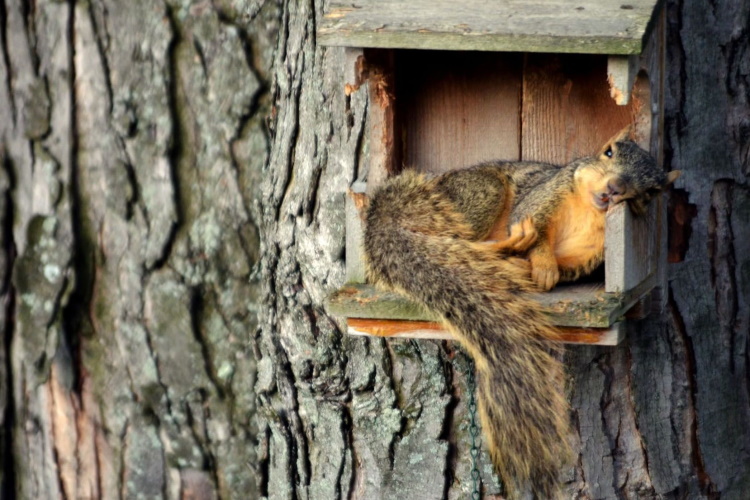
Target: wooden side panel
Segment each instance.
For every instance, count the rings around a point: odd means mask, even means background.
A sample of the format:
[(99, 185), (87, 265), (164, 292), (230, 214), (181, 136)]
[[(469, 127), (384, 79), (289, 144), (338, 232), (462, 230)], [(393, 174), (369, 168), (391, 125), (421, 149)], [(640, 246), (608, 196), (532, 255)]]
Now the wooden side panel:
[(391, 51), (369, 50), (364, 52), (364, 77), (367, 81), (369, 94), (369, 103), (367, 120), (369, 156), (367, 183), (367, 192), (370, 193), (390, 175), (397, 172), (400, 168), (397, 126), (395, 98), (395, 68), (394, 64), (395, 54)]
[(605, 291), (610, 292), (622, 292), (630, 290), (656, 274), (659, 256), (658, 242), (661, 240), (662, 214), (661, 196), (650, 203), (647, 213), (642, 217), (634, 217), (626, 205), (618, 205), (609, 210), (607, 215), (605, 245)]
[(364, 193), (366, 189), (366, 184), (362, 182), (355, 182), (352, 186), (346, 198), (345, 214), (346, 232), (346, 279), (347, 283), (365, 283), (365, 271), (363, 253), (363, 237), (362, 204), (364, 201)]
[(520, 132), (518, 113), (520, 106), (522, 56), (518, 54), (455, 52), (405, 51), (398, 53), (398, 111), (402, 119), (405, 166), (414, 166), (420, 170), (439, 173), (493, 159), (519, 160)]
[(607, 81), (607, 58), (602, 56), (580, 55), (527, 54), (523, 80), (522, 133), (521, 155), (523, 160), (542, 161), (558, 164), (566, 163), (576, 158), (596, 153), (609, 138), (634, 121), (637, 109), (632, 102), (625, 106), (618, 106), (610, 96)]

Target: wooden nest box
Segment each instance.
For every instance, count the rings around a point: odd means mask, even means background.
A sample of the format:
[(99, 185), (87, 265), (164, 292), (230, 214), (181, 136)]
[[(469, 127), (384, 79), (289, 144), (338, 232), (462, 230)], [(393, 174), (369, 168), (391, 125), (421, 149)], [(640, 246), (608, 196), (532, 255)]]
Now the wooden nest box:
[[(530, 2), (513, 1), (355, 0), (346, 3), (333, 0), (316, 33), (320, 44), (345, 47), (346, 54), (342, 77), (348, 95), (354, 92), (368, 92), (367, 121), (360, 178), (352, 189), (368, 193), (390, 175), (397, 174), (404, 166), (437, 173), (493, 159), (543, 161), (561, 165), (581, 156), (594, 154), (610, 137), (628, 125), (634, 125), (637, 141), (661, 163), (663, 48), (664, 23), (654, 0), (605, 0)], [(605, 269), (598, 279), (560, 286), (538, 297), (571, 343), (615, 345), (623, 338), (623, 318), (647, 314), (651, 293), (663, 280), (665, 225), (664, 203), (659, 196), (651, 202), (647, 217), (634, 218), (625, 204), (613, 207), (607, 214)], [(347, 200), (347, 284), (328, 299), (329, 311), (347, 317), (349, 333), (420, 338), (451, 338), (433, 316), (396, 294), (380, 292), (365, 283), (361, 257), (362, 228), (353, 199)]]

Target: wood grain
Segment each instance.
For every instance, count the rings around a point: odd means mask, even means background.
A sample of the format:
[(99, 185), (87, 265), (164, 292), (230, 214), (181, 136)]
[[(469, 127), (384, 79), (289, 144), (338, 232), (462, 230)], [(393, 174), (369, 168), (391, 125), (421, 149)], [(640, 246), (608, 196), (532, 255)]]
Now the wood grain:
[(660, 240), (663, 223), (661, 215), (662, 211), (661, 197), (657, 197), (649, 204), (647, 212), (643, 217), (635, 217), (625, 204), (616, 205), (607, 212), (605, 240), (605, 280), (607, 292), (622, 292), (632, 289), (650, 277), (656, 274), (660, 253), (658, 246)]
[[(392, 338), (429, 339), (436, 340), (456, 340), (452, 335), (440, 322), (376, 319), (348, 318), (348, 331), (349, 335), (372, 336)], [(568, 344), (603, 345), (617, 345), (624, 339), (625, 333), (624, 323), (618, 322), (607, 328), (595, 328), (565, 327), (557, 329), (559, 334), (555, 339)]]
[(439, 173), (493, 159), (519, 160), (520, 130), (518, 116), (520, 101), (522, 57), (517, 54), (493, 54), (454, 52), (404, 51), (398, 53), (397, 74), (398, 96), (397, 103), (403, 129), (405, 166), (413, 166), (424, 171)]
[(355, 2), (338, 0), (330, 3), (318, 30), (317, 40), (324, 45), (335, 45), (365, 47), (499, 51), (556, 52), (612, 54), (637, 54), (641, 52), (644, 38), (649, 29), (657, 0), (630, 0), (625, 4), (618, 0), (590, 0), (575, 2), (552, 0), (487, 2), (483, 0), (408, 0), (359, 0)]
[(548, 162), (562, 165), (576, 158), (597, 153), (607, 140), (635, 120), (636, 108), (633, 102), (625, 106), (618, 106), (610, 96), (607, 81), (607, 57), (571, 55), (528, 54), (524, 70), (522, 118), (522, 143), (521, 154), (523, 160)]
[(395, 99), (395, 85), (394, 54), (390, 51), (366, 51), (364, 55), (365, 59), (364, 70), (369, 92), (369, 103), (367, 119), (367, 136), (369, 144), (367, 188), (369, 194), (376, 188), (390, 175), (395, 173), (400, 169), (398, 140)]
[(365, 198), (366, 184), (362, 182), (355, 182), (347, 194), (345, 205), (346, 235), (346, 281), (349, 283), (364, 283), (365, 279), (365, 271), (363, 253), (363, 237), (362, 204)]
[(634, 55), (628, 56), (612, 56), (608, 57), (607, 72), (607, 78), (610, 88), (610, 95), (618, 105), (627, 105), (630, 100), (630, 96), (639, 66), (639, 57)]

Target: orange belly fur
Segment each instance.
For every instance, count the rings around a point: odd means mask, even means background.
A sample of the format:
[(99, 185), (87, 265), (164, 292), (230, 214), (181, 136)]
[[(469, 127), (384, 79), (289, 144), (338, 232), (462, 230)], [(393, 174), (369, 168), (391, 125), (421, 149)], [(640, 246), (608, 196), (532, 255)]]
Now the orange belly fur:
[(604, 232), (606, 212), (595, 208), (588, 198), (588, 191), (572, 193), (566, 198), (551, 219), (548, 234), (549, 241), (559, 267), (563, 269), (578, 269), (587, 265), (593, 259), (600, 257), (604, 249)]

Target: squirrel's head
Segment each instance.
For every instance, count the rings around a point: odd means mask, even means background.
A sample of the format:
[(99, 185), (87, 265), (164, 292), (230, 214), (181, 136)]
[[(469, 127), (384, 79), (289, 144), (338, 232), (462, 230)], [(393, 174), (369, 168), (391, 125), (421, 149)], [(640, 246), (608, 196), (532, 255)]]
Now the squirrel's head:
[(584, 165), (575, 172), (579, 185), (590, 193), (593, 206), (604, 211), (611, 205), (627, 201), (634, 214), (641, 215), (645, 213), (648, 202), (656, 195), (676, 180), (682, 173), (678, 170), (667, 172), (658, 167), (653, 157), (629, 138), (630, 132), (629, 127), (607, 142), (593, 162)]

